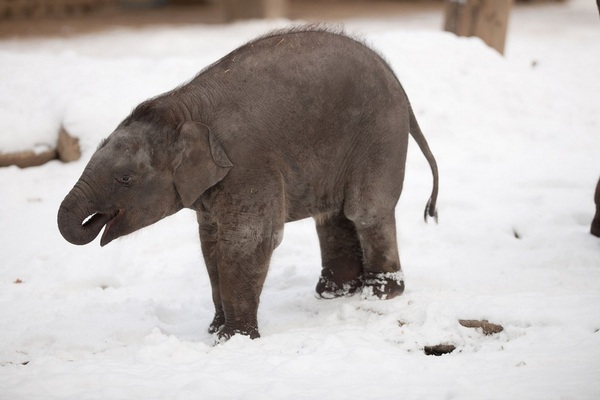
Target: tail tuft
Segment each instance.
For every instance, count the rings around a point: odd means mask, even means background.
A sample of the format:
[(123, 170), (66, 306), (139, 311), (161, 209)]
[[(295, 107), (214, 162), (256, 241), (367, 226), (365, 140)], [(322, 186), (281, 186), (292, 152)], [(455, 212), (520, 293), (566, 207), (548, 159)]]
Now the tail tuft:
[(429, 218), (433, 218), (436, 224), (438, 223), (438, 214), (437, 209), (435, 203), (432, 204), (432, 198), (430, 198), (427, 203), (424, 213), (424, 219), (427, 224)]

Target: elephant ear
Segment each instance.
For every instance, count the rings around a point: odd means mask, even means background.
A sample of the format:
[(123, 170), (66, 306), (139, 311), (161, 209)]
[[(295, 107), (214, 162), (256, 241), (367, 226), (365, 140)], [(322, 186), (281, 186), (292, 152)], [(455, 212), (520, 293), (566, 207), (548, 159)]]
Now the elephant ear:
[(186, 122), (181, 126), (178, 138), (180, 151), (176, 163), (174, 174), (174, 183), (184, 206), (189, 207), (208, 189), (223, 179), (233, 165), (218, 141), (210, 132), (209, 128), (205, 125), (197, 122)]

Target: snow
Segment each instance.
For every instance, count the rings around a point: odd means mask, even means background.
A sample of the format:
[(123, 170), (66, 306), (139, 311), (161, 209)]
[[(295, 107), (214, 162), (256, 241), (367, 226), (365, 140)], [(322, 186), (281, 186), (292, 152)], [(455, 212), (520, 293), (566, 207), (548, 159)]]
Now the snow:
[[(24, 170), (14, 167), (0, 168), (0, 399), (283, 399), (443, 399), (598, 399), (600, 388), (600, 240), (588, 234), (594, 210), (593, 193), (600, 171), (600, 58), (598, 14), (592, 1), (574, 0), (566, 3), (518, 6), (512, 11), (506, 57), (500, 56), (476, 38), (459, 38), (439, 31), (440, 16), (429, 12), (419, 17), (344, 21), (348, 31), (361, 35), (387, 58), (405, 86), (440, 168), (439, 224), (423, 224), (422, 212), (431, 189), (430, 169), (413, 142), (410, 147), (404, 193), (397, 208), (398, 236), (406, 284), (404, 296), (388, 301), (369, 300), (358, 296), (329, 300), (316, 299), (314, 291), (321, 267), (313, 221), (307, 220), (287, 225), (283, 242), (275, 253), (261, 299), (259, 318), (262, 338), (255, 340), (237, 336), (217, 347), (206, 330), (212, 318), (210, 286), (202, 261), (194, 213), (186, 210), (100, 249), (97, 242), (83, 247), (72, 246), (61, 237), (56, 226), (56, 211), (98, 144), (138, 102), (189, 80), (196, 72), (244, 42), (288, 21), (258, 21), (219, 26), (158, 27), (135, 30), (118, 29), (103, 33), (56, 39), (0, 40), (0, 149), (11, 152), (54, 142), (60, 124), (83, 142), (83, 160), (70, 164), (52, 163)], [(486, 319), (505, 328), (491, 337), (458, 324), (459, 319)], [(455, 344), (455, 352), (439, 357), (424, 355), (424, 345)]]

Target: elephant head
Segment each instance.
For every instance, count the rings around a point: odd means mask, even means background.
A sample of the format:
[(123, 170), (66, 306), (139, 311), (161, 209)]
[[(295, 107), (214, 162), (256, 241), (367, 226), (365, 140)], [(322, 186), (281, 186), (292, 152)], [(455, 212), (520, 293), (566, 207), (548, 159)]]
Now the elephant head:
[(225, 152), (206, 126), (196, 122), (187, 122), (174, 125), (143, 121), (128, 117), (99, 147), (93, 155), (77, 183), (63, 201), (58, 212), (58, 227), (63, 237), (72, 244), (81, 245), (89, 243), (97, 237), (101, 230), (105, 227), (100, 244), (104, 246), (113, 240), (154, 223), (184, 207), (190, 207), (208, 189), (224, 178), (232, 166)]

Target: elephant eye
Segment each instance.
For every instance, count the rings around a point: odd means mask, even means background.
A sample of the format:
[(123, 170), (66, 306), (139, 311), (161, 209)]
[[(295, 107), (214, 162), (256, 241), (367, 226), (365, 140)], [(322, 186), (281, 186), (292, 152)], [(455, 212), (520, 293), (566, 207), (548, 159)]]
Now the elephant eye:
[(120, 184), (128, 186), (131, 185), (132, 181), (132, 177), (130, 175), (124, 174), (125, 175), (120, 175), (116, 177), (116, 179)]

